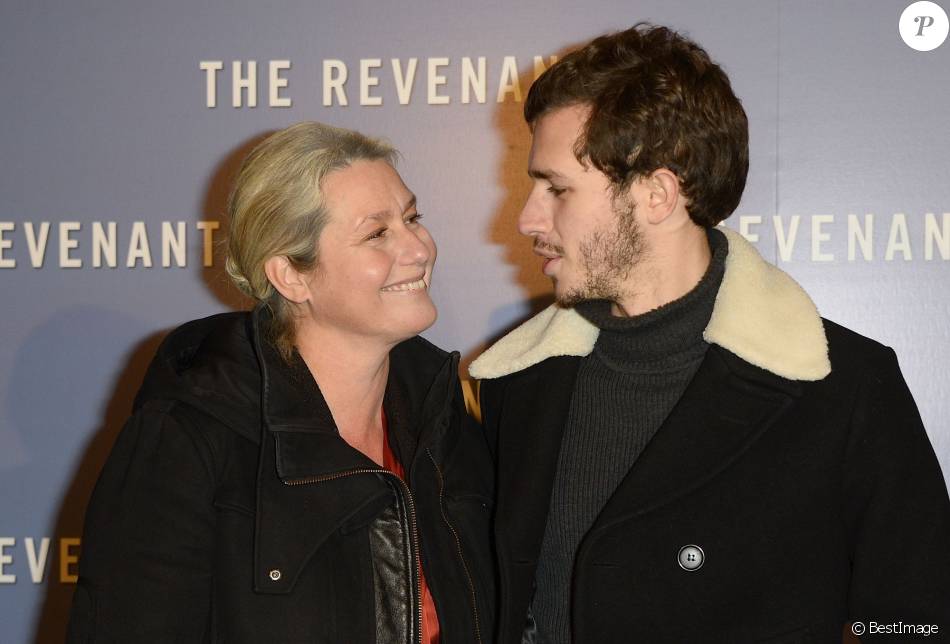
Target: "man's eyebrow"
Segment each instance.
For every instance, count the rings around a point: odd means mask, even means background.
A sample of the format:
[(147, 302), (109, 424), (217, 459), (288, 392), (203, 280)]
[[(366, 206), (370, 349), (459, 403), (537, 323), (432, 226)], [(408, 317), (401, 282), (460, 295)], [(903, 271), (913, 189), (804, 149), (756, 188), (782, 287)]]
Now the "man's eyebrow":
[(550, 181), (553, 178), (562, 179), (566, 178), (563, 175), (553, 170), (529, 169), (528, 174), (531, 178)]

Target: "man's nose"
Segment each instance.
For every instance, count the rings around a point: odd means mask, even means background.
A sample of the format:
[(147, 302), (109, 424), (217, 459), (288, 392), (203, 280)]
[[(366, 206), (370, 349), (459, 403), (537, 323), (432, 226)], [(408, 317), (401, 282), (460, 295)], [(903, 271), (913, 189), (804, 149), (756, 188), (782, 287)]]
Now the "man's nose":
[(533, 236), (547, 232), (548, 227), (549, 217), (545, 207), (541, 202), (540, 194), (541, 190), (537, 185), (529, 194), (527, 199), (518, 217), (518, 230), (522, 235)]

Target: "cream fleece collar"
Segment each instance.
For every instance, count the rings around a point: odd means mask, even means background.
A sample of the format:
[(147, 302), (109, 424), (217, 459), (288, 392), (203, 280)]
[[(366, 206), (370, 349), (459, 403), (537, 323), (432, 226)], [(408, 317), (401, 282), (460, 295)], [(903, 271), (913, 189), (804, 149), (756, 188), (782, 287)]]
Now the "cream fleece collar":
[[(707, 342), (717, 344), (750, 363), (787, 379), (807, 381), (821, 380), (830, 373), (831, 368), (822, 320), (814, 304), (806, 293), (790, 276), (764, 260), (752, 245), (739, 234), (725, 227), (719, 227), (727, 238), (729, 246), (724, 275), (704, 337)], [(520, 371), (553, 356), (585, 356), (591, 353), (600, 330), (575, 311), (552, 305), (499, 340), (470, 365), (469, 372), (474, 379), (496, 378)]]

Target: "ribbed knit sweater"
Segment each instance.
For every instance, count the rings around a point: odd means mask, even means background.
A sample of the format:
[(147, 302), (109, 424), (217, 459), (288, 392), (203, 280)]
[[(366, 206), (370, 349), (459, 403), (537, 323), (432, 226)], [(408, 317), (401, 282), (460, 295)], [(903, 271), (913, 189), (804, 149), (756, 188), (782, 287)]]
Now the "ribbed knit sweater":
[(724, 235), (713, 229), (708, 232), (712, 257), (709, 267), (697, 286), (683, 297), (647, 313), (631, 317), (612, 316), (610, 301), (595, 301), (577, 305), (577, 311), (601, 330), (592, 353), (582, 358), (563, 434), (546, 527), (536, 574), (536, 590), (531, 609), (536, 624), (539, 641), (545, 644), (566, 644), (570, 642), (571, 577), (577, 547), (626, 474), (677, 403), (701, 363), (708, 346), (701, 335), (709, 321), (722, 278), (728, 246)]

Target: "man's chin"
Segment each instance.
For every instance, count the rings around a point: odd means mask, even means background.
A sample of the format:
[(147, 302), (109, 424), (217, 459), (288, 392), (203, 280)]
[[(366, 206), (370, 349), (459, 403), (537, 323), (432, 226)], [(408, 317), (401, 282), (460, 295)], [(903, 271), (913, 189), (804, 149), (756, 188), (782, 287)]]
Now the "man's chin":
[(614, 293), (612, 289), (604, 289), (593, 287), (588, 288), (558, 289), (555, 283), (555, 304), (562, 308), (573, 308), (580, 304), (596, 301), (618, 301), (619, 297)]
[(555, 304), (562, 308), (572, 308), (582, 303), (590, 301), (594, 299), (598, 299), (600, 298), (592, 297), (585, 293), (577, 291), (570, 291), (562, 293), (555, 292)]

